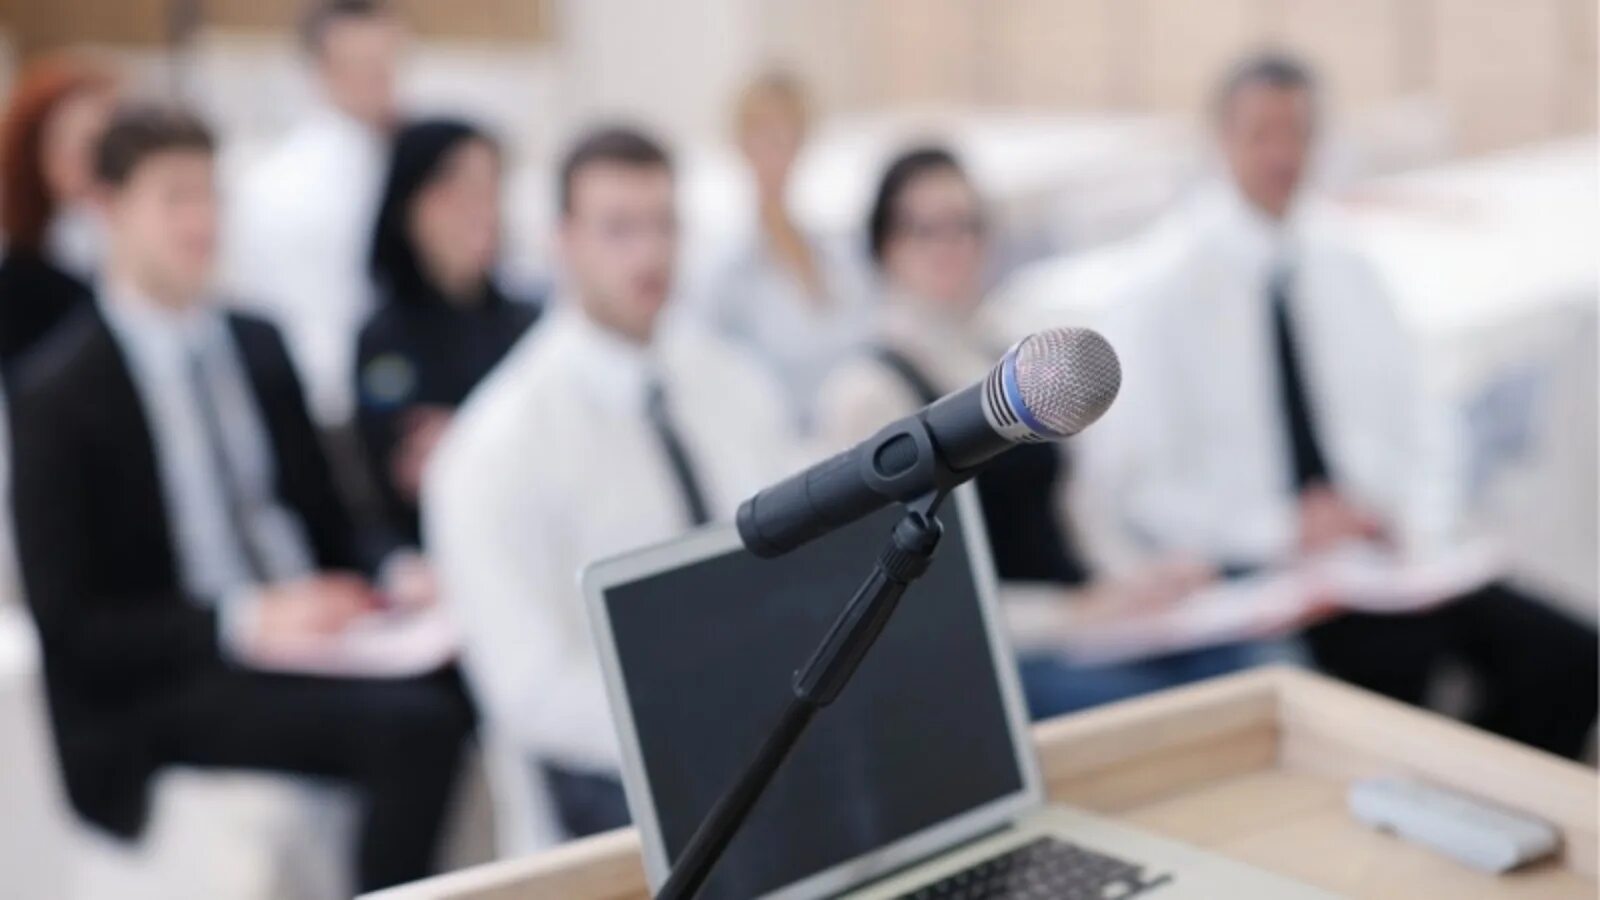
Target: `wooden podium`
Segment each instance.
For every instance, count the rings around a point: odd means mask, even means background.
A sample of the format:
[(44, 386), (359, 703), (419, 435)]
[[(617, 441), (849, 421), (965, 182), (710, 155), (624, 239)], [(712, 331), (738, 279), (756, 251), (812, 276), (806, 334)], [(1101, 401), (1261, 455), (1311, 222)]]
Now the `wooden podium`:
[[(1052, 797), (1354, 898), (1596, 898), (1597, 818), (1600, 784), (1595, 771), (1317, 676), (1288, 668), (1265, 668), (1041, 723), (1034, 730), (1042, 771)], [(1351, 778), (1380, 773), (1410, 773), (1542, 818), (1562, 830), (1561, 857), (1505, 876), (1487, 876), (1354, 822), (1344, 807), (1344, 787)], [(630, 900), (647, 897), (636, 837), (630, 828), (569, 844), (544, 854), (478, 867), (372, 895), (387, 900)]]

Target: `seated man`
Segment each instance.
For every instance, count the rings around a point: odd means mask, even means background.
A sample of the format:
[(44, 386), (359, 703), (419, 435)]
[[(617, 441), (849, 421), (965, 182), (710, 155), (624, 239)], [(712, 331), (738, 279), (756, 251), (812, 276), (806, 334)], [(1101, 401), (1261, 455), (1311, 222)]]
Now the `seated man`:
[(627, 812), (617, 776), (618, 747), (577, 580), (582, 567), (595, 560), (673, 537), (714, 518), (727, 519), (744, 497), (787, 473), (792, 453), (781, 396), (753, 364), (707, 337), (665, 328), (661, 319), (673, 281), (678, 231), (674, 179), (667, 155), (656, 143), (632, 130), (601, 130), (578, 141), (560, 168), (559, 246), (567, 293), (467, 402), (437, 452), (423, 484), (423, 530), (440, 575), (441, 594), (463, 630), (463, 666), (491, 730), (514, 745), (530, 767), (541, 765), (564, 828), (575, 836), (627, 824)]
[(366, 265), (391, 143), (402, 116), (397, 89), (401, 79), (408, 37), (402, 13), (389, 0), (305, 0), (298, 34), (311, 95), (294, 123), (229, 184), (229, 226), (225, 235), (224, 275), (239, 301), (280, 326), (303, 379), (314, 420), (337, 436), (352, 417), (354, 353), (360, 326), (373, 309), (373, 292)]
[[(1353, 543), (1407, 550), (1438, 548), (1448, 539), (1453, 517), (1447, 453), (1429, 452), (1438, 437), (1426, 426), (1407, 342), (1390, 297), (1367, 262), (1347, 249), (1299, 198), (1319, 111), (1310, 72), (1293, 59), (1270, 55), (1244, 62), (1223, 84), (1216, 99), (1216, 131), (1230, 180), (1202, 191), (1153, 235), (1150, 264), (1111, 331), (1127, 372), (1123, 397), (1087, 443), (1096, 466), (1086, 479), (1115, 500), (1135, 530), (1158, 546), (1204, 556), (1234, 570), (1274, 567)], [(1341, 679), (1417, 704), (1442, 660), (1460, 660), (1474, 674), (1481, 702), (1474, 718), (1481, 727), (1556, 753), (1578, 755), (1596, 716), (1597, 651), (1594, 631), (1497, 582), (1435, 607), (1388, 614), (1345, 612), (1307, 630), (1315, 663)]]
[(427, 875), (471, 717), (464, 697), (447, 673), (419, 680), (354, 681), (252, 672), (251, 661), (309, 636), (335, 633), (371, 608), (376, 594), (364, 575), (378, 560), (364, 552), (334, 486), (306, 410), (298, 379), (275, 329), (257, 320), (219, 311), (208, 288), (218, 231), (212, 136), (202, 123), (182, 111), (136, 106), (115, 116), (94, 160), (111, 249), (97, 303), (48, 342), (14, 394), (15, 514), (26, 593), (41, 635), (51, 715), (70, 800), (84, 819), (126, 839), (141, 834), (152, 773), (169, 765), (261, 769), (348, 780), (365, 795), (357, 874), (363, 890)]

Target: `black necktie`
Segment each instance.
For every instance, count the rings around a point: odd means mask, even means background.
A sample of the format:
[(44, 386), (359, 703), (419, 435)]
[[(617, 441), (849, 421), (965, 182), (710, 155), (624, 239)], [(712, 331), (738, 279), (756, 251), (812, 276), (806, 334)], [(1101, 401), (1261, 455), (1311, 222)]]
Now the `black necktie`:
[(663, 385), (658, 381), (652, 381), (647, 388), (646, 403), (647, 417), (660, 443), (681, 492), (691, 524), (697, 526), (710, 522), (705, 498), (693, 467), (668, 410)]
[(271, 580), (271, 571), (253, 539), (248, 511), (251, 505), (244, 496), (242, 483), (228, 451), (222, 422), (211, 388), (203, 358), (199, 352), (190, 352), (189, 357), (189, 374), (193, 393), (214, 469), (216, 473), (237, 549), (250, 577), (259, 583)]
[(1292, 456), (1294, 486), (1299, 490), (1328, 481), (1327, 464), (1316, 436), (1311, 407), (1294, 333), (1288, 293), (1289, 276), (1285, 271), (1273, 276), (1269, 287), (1274, 329), (1274, 342), (1280, 376), (1279, 380), (1281, 399)]

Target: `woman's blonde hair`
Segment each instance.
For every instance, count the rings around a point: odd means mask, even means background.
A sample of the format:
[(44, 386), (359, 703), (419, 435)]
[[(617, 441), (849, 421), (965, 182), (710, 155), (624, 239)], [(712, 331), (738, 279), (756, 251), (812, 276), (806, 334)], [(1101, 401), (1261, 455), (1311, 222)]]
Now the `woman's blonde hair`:
[(747, 83), (737, 96), (734, 107), (734, 124), (737, 131), (742, 133), (762, 110), (775, 107), (794, 116), (803, 126), (809, 123), (811, 111), (809, 98), (798, 80), (788, 72), (773, 69), (758, 76)]

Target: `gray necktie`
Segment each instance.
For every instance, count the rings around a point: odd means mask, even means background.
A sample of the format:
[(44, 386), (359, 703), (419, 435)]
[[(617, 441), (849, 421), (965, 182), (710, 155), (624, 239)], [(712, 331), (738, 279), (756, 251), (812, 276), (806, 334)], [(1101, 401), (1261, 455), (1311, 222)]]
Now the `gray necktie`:
[(217, 474), (235, 544), (250, 576), (257, 582), (271, 581), (271, 571), (253, 537), (250, 512), (254, 505), (247, 497), (239, 472), (229, 454), (224, 428), (202, 352), (192, 348), (188, 355), (188, 370), (191, 388), (197, 407), (214, 470)]

